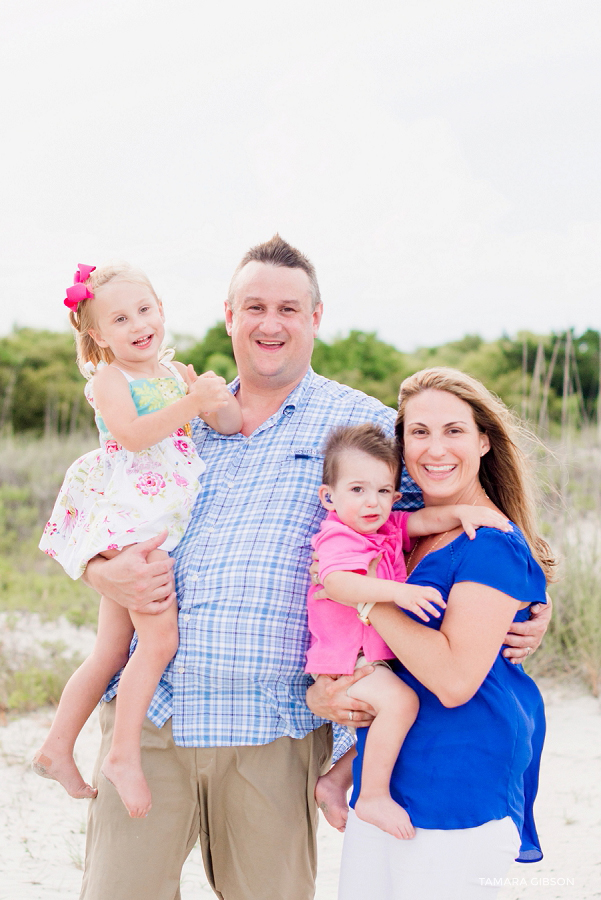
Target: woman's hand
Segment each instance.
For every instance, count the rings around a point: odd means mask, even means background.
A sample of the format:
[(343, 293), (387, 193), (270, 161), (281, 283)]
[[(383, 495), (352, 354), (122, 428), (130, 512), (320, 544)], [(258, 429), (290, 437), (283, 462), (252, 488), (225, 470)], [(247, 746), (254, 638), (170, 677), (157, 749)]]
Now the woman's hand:
[(347, 689), (361, 679), (374, 671), (374, 667), (366, 664), (350, 676), (319, 675), (315, 683), (308, 688), (306, 698), (307, 705), (314, 714), (342, 725), (357, 727), (364, 727), (370, 725), (375, 716), (375, 710), (367, 703), (353, 698), (347, 695)]
[(160, 535), (143, 542), (131, 545), (110, 560), (99, 556), (90, 560), (82, 579), (101, 595), (111, 598), (124, 607), (134, 612), (157, 614), (168, 608), (176, 599), (172, 569), (174, 562), (171, 558), (147, 563), (148, 554), (159, 547), (167, 537), (167, 531), (163, 531)]
[(530, 608), (530, 619), (524, 622), (513, 622), (504, 642), (508, 645), (503, 651), (503, 656), (514, 664), (520, 664), (533, 652), (540, 647), (550, 622), (552, 614), (552, 598), (547, 594), (547, 604), (533, 604)]

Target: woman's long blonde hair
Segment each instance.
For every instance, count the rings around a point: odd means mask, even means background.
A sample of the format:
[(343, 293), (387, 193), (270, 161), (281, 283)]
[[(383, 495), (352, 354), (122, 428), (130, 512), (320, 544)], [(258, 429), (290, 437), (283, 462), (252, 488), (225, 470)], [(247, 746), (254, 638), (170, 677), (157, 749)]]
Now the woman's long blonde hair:
[[(89, 367), (85, 368), (87, 363), (97, 366), (99, 362), (110, 364), (115, 357), (109, 347), (104, 348), (99, 346), (89, 333), (89, 329), (95, 329), (97, 324), (94, 312), (94, 296), (80, 302), (75, 310), (70, 310), (69, 318), (75, 334), (78, 367), (86, 379), (90, 377)], [(85, 286), (94, 294), (97, 290), (111, 281), (118, 280), (142, 285), (148, 288), (158, 300), (156, 293), (146, 275), (141, 271), (124, 262), (109, 264), (96, 268), (84, 282)]]
[(534, 556), (541, 566), (548, 582), (554, 580), (554, 571), (557, 564), (548, 545), (537, 533), (535, 509), (534, 479), (529, 460), (518, 444), (518, 438), (527, 431), (500, 399), (487, 390), (480, 381), (454, 368), (437, 367), (422, 370), (405, 379), (400, 386), (398, 414), (395, 427), (397, 440), (402, 454), (404, 449), (404, 423), (408, 399), (428, 390), (435, 390), (449, 392), (471, 406), (477, 428), (489, 438), (490, 448), (480, 461), (480, 481), (490, 500), (513, 522), (520, 528)]

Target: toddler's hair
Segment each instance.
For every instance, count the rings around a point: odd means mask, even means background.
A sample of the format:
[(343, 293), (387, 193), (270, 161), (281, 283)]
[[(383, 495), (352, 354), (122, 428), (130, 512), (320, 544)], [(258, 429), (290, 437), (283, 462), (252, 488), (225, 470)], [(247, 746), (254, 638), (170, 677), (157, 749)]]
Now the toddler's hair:
[[(75, 333), (78, 366), (84, 377), (89, 377), (90, 373), (84, 366), (89, 362), (95, 366), (100, 362), (111, 363), (115, 357), (109, 347), (104, 348), (99, 346), (89, 334), (88, 330), (96, 328), (96, 320), (94, 314), (94, 297), (80, 302), (75, 310), (69, 311), (69, 319)], [(124, 262), (117, 262), (98, 267), (91, 273), (84, 283), (93, 294), (101, 287), (114, 280), (124, 281), (145, 286), (150, 290), (158, 301), (158, 297), (147, 276), (140, 270)]]
[(382, 428), (371, 423), (366, 423), (358, 426), (339, 426), (332, 429), (327, 437), (324, 448), (323, 482), (331, 487), (335, 486), (338, 479), (340, 458), (346, 451), (357, 450), (383, 462), (388, 465), (394, 477), (395, 486), (398, 480), (400, 465), (400, 459), (394, 439), (387, 437)]

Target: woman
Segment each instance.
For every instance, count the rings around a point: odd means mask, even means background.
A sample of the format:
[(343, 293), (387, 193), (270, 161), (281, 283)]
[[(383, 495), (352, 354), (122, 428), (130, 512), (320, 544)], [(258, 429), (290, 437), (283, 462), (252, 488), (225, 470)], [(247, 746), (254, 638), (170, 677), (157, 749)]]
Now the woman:
[[(455, 370), (439, 368), (416, 373), (402, 383), (396, 433), (408, 472), (422, 489), (425, 506), (461, 503), (487, 505), (505, 514), (515, 525), (512, 533), (482, 528), (473, 542), (457, 529), (418, 540), (408, 559), (409, 581), (437, 588), (448, 603), (443, 616), (424, 625), (390, 604), (376, 604), (368, 616), (400, 662), (398, 674), (419, 696), (421, 710), (404, 744), (391, 779), (391, 794), (408, 812), (417, 830), (414, 840), (400, 841), (349, 813), (342, 864), (339, 900), (357, 900), (368, 896), (407, 900), (493, 898), (512, 860), (535, 861), (542, 857), (532, 815), (544, 729), (544, 710), (539, 691), (520, 666), (513, 666), (499, 653), (512, 622), (528, 619), (531, 604), (545, 603), (545, 587), (555, 567), (548, 546), (536, 535), (526, 462), (516, 443), (516, 430), (509, 411), (476, 380)], [(359, 793), (365, 729), (359, 731), (351, 807)]]

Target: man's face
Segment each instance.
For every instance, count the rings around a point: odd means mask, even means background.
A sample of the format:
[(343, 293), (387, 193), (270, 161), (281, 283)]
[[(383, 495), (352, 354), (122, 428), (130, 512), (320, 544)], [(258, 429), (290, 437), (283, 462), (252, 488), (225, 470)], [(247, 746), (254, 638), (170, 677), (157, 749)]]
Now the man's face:
[(225, 308), (226, 328), (232, 339), (234, 355), (242, 380), (262, 388), (269, 387), (275, 389), (293, 386), (301, 380), (309, 367), (314, 341), (322, 315), (321, 303), (313, 312), (309, 278), (303, 269), (281, 267), (252, 261), (243, 268), (237, 278), (231, 310), (226, 302)]

